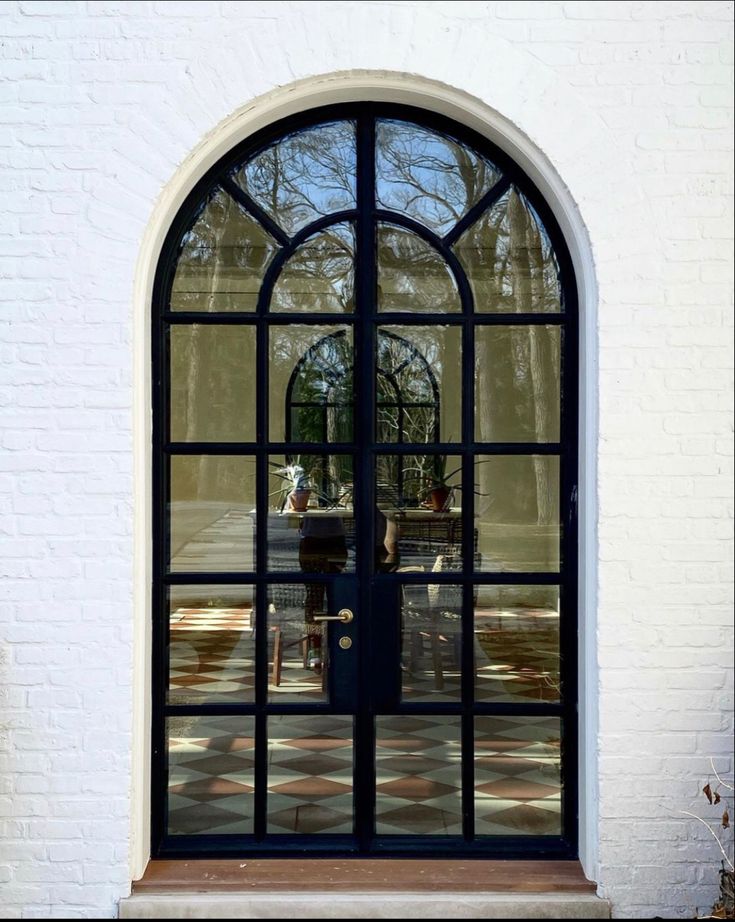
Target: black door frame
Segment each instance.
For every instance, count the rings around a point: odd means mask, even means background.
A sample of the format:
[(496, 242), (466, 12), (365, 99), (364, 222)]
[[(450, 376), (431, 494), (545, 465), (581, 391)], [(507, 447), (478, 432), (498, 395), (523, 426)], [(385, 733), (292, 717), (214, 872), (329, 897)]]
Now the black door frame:
[[(203, 176), (185, 200), (167, 235), (156, 270), (152, 317), (153, 425), (153, 564), (152, 857), (187, 857), (291, 855), (575, 858), (578, 838), (577, 594), (578, 572), (578, 314), (577, 287), (570, 253), (554, 214), (533, 182), (504, 152), (472, 130), (427, 110), (393, 104), (355, 103), (311, 109), (271, 125), (235, 147)], [(462, 575), (431, 573), (430, 582), (463, 583), (462, 705), (410, 704), (382, 713), (460, 715), (462, 723), (463, 836), (374, 836), (374, 800), (358, 794), (374, 789), (374, 697), (370, 680), (380, 665), (371, 635), (372, 617), (396, 602), (399, 583), (428, 581), (424, 575), (373, 572), (372, 517), (366, 514), (357, 535), (357, 573), (353, 576), (267, 574), (267, 475), (269, 454), (349, 452), (355, 456), (356, 508), (374, 508), (373, 461), (375, 454), (461, 454), (463, 483), (472, 485), (474, 454), (547, 454), (560, 456), (561, 567), (559, 573), (472, 573), (474, 526), (471, 490), (465, 490), (462, 541), (464, 568)], [(320, 713), (318, 705), (267, 705), (266, 583), (270, 582), (304, 584), (310, 580), (331, 584), (331, 604), (343, 603), (334, 593), (357, 593), (356, 643), (363, 653), (359, 658), (355, 745), (356, 836), (266, 835), (267, 714)], [(268, 442), (268, 330), (271, 325), (336, 323), (353, 326), (355, 350), (355, 408), (375, 406), (375, 344), (377, 323), (460, 325), (463, 363), (462, 441), (430, 446), (376, 445), (373, 413), (355, 427), (355, 443), (322, 445)], [(471, 288), (450, 246), (490, 203), (492, 189), (442, 241), (410, 218), (375, 207), (375, 119), (404, 119), (451, 136), (491, 160), (505, 175), (494, 188), (496, 198), (512, 184), (521, 190), (541, 219), (558, 259), (564, 313), (474, 314)], [(256, 737), (254, 836), (167, 836), (166, 831), (166, 717), (187, 715), (254, 716)], [(474, 837), (473, 716), (482, 715), (557, 716), (562, 720), (562, 836)], [(256, 696), (254, 704), (167, 705), (168, 585), (253, 584), (256, 595)], [(561, 598), (560, 638), (562, 698), (559, 704), (473, 704), (472, 591), (473, 584), (559, 585)], [(168, 370), (168, 328), (177, 323), (245, 324), (256, 327), (257, 442), (253, 443), (173, 443), (169, 441)], [(256, 458), (257, 484), (256, 571), (187, 574), (168, 572), (169, 542), (167, 515), (170, 457), (185, 454), (251, 455)], [(563, 343), (561, 382), (561, 438), (559, 443), (475, 443), (474, 438), (474, 342), (476, 325), (559, 324)], [(357, 207), (317, 220), (289, 239), (227, 176), (234, 166), (296, 129), (339, 119), (355, 120), (357, 128)], [(181, 239), (208, 193), (219, 183), (284, 245), (269, 265), (254, 313), (171, 312), (168, 305)], [(319, 229), (347, 220), (356, 222), (356, 301), (354, 314), (268, 314), (268, 303), (278, 272), (298, 244)], [(458, 314), (378, 313), (375, 301), (376, 275), (375, 227), (380, 220), (407, 228), (429, 242), (444, 256), (458, 283), (463, 310)]]

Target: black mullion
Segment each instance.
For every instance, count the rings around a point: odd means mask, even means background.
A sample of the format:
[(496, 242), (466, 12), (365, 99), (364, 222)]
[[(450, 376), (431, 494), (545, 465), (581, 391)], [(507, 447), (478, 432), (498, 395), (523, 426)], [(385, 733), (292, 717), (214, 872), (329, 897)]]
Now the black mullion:
[(175, 571), (162, 576), (162, 581), (169, 585), (185, 585), (189, 584), (204, 585), (215, 583), (232, 584), (284, 583), (291, 584), (330, 582), (339, 577), (339, 574), (302, 573), (296, 570), (288, 571), (273, 571), (269, 573), (258, 573), (254, 571), (205, 571), (187, 572)]
[[(170, 324), (255, 325), (259, 316), (256, 312), (165, 311), (161, 319)], [(532, 325), (563, 325), (571, 319), (568, 313), (535, 312), (531, 313), (498, 313), (476, 314), (474, 322), (479, 325), (519, 326)], [(440, 315), (442, 325), (460, 325), (463, 321), (462, 313), (446, 314), (409, 312), (384, 312), (379, 315), (382, 324), (393, 326), (418, 326), (435, 325)], [(310, 314), (294, 312), (276, 312), (269, 315), (269, 321), (274, 325), (290, 325), (296, 323), (304, 325), (322, 325), (326, 324), (353, 325), (357, 323), (355, 314)], [(278, 259), (278, 271), (282, 268), (285, 257)]]
[(416, 443), (390, 443), (380, 444), (373, 447), (373, 452), (381, 454), (422, 455), (460, 454), (464, 451), (473, 454), (496, 454), (527, 455), (532, 454), (559, 455), (561, 451), (561, 443), (463, 443), (439, 442), (430, 444)]
[[(334, 714), (334, 710), (329, 703), (269, 703), (262, 709), (254, 702), (222, 702), (195, 704), (166, 704), (162, 712), (167, 716), (255, 716), (263, 709), (268, 715), (291, 715)], [(530, 702), (477, 702), (474, 709), (477, 716), (565, 717), (567, 707), (562, 703), (528, 701)], [(462, 716), (464, 704), (453, 702), (414, 702), (402, 701), (395, 706), (381, 707), (381, 716), (421, 715)]]
[(462, 815), (463, 835), (466, 842), (474, 841), (474, 719), (473, 714), (474, 692), (474, 648), (473, 644), (474, 614), (472, 577), (474, 570), (474, 453), (472, 448), (474, 441), (474, 399), (475, 339), (473, 319), (474, 313), (474, 299), (465, 275), (462, 272), (460, 292), (463, 320), (461, 366), (462, 500), (462, 568), (463, 572), (462, 597), (461, 691), (462, 695), (461, 749), (462, 757)]
[(362, 853), (367, 853), (374, 833), (375, 788), (374, 737), (368, 668), (371, 637), (370, 624), (374, 545), (373, 534), (374, 525), (373, 470), (371, 447), (375, 441), (376, 418), (375, 379), (376, 256), (375, 249), (375, 124), (371, 108), (367, 106), (357, 121), (357, 195), (358, 217), (356, 224), (356, 294), (355, 365), (356, 407), (362, 409), (354, 417), (363, 417), (354, 434), (357, 448), (356, 466), (359, 473), (359, 504), (356, 511), (362, 521), (357, 531), (359, 606), (357, 627), (360, 656), (357, 668), (358, 697), (356, 718), (354, 787), (355, 824), (358, 846)]
[(162, 319), (169, 324), (183, 324), (188, 325), (193, 323), (202, 324), (225, 325), (256, 325), (257, 317), (254, 312), (218, 312), (196, 311), (167, 311), (162, 314)]
[(259, 223), (273, 237), (283, 246), (289, 246), (290, 238), (270, 216), (237, 184), (228, 176), (222, 178), (220, 184), (225, 191)]
[(474, 793), (474, 713), (473, 709), (474, 699), (474, 625), (473, 584), (468, 580), (466, 572), (462, 586), (462, 634), (461, 657), (462, 668), (461, 681), (462, 707), (462, 738), (461, 742), (462, 762), (462, 817), (463, 835), (466, 842), (474, 841), (475, 832)]
[(579, 432), (578, 327), (577, 295), (575, 286), (569, 281), (574, 279), (571, 263), (564, 257), (560, 268), (565, 307), (569, 308), (570, 322), (562, 329), (561, 344), (561, 379), (560, 383), (562, 452), (560, 458), (560, 523), (561, 527), (560, 584), (560, 611), (561, 699), (564, 710), (562, 748), (562, 832), (576, 850), (578, 841), (578, 673), (577, 666), (578, 644), (578, 437)]
[[(269, 327), (264, 315), (263, 300), (259, 297), (259, 316), (256, 332), (256, 438), (260, 450), (256, 456), (256, 552), (255, 569), (258, 577), (263, 577), (267, 574), (268, 538), (268, 457), (267, 450), (269, 415), (268, 379), (269, 375)], [(265, 578), (259, 578), (255, 584), (256, 605), (255, 634), (255, 701), (256, 705), (255, 728), (254, 792), (254, 834), (258, 840), (265, 838), (267, 826), (267, 725), (266, 717), (268, 662), (267, 585)]]
[[(176, 571), (162, 574), (160, 581), (167, 585), (206, 585), (216, 583), (228, 584), (291, 583), (329, 582), (339, 578), (340, 574), (309, 574), (292, 570), (267, 574), (262, 574), (252, 571), (200, 571), (192, 572)], [(481, 571), (473, 574), (472, 581), (477, 585), (561, 585), (561, 576), (559, 572), (549, 572)], [(458, 582), (457, 573), (424, 571), (419, 573), (380, 573), (380, 581), (388, 583), (411, 583), (424, 584), (443, 583), (454, 584)]]
[[(325, 860), (352, 857), (357, 852), (352, 839), (345, 835), (296, 834), (272, 835), (267, 842), (254, 843), (251, 837), (242, 837), (230, 835), (174, 836), (167, 837), (162, 848), (162, 857), (177, 859), (194, 859), (211, 857), (213, 852), (223, 857), (242, 858), (244, 842), (249, 857), (254, 859), (274, 857), (303, 859), (308, 854)], [(372, 856), (385, 859), (396, 858), (446, 858), (450, 853), (453, 858), (461, 860), (487, 858), (487, 846), (485, 842), (464, 843), (459, 836), (396, 836), (377, 836), (371, 851)], [(577, 857), (567, 843), (557, 836), (493, 836), (492, 853), (504, 860), (518, 859), (568, 860)]]
[(351, 443), (334, 443), (329, 445), (329, 452), (320, 447), (324, 443), (280, 442), (275, 442), (265, 445), (256, 443), (236, 442), (176, 442), (162, 446), (162, 452), (177, 455), (229, 455), (268, 455), (296, 453), (303, 453), (318, 456), (324, 456), (338, 454), (349, 454), (353, 447)]
[(167, 509), (168, 459), (161, 450), (161, 446), (168, 433), (164, 428), (167, 417), (166, 406), (167, 377), (166, 346), (168, 337), (165, 325), (161, 322), (153, 326), (151, 339), (153, 390), (154, 394), (152, 426), (152, 487), (153, 491), (151, 604), (152, 624), (152, 721), (151, 730), (152, 776), (151, 852), (154, 857), (158, 854), (166, 832), (167, 802), (167, 754), (164, 710), (168, 670), (166, 645), (164, 641), (163, 620), (168, 592), (160, 579), (168, 567), (168, 534)]
[(507, 175), (500, 178), (463, 217), (442, 239), (443, 244), (448, 247), (452, 246), (462, 235), (480, 216), (486, 210), (502, 197), (512, 184), (511, 178)]

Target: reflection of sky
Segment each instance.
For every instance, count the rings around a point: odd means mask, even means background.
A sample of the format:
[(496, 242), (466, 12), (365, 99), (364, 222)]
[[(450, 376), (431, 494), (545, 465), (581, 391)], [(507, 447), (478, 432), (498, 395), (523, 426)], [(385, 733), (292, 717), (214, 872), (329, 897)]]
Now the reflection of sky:
[[(456, 222), (500, 177), (499, 170), (473, 151), (449, 138), (411, 123), (380, 120), (377, 125), (376, 150), (376, 186), (378, 204), (413, 217), (441, 234), (446, 233)], [(292, 234), (317, 217), (356, 206), (356, 150), (355, 123), (342, 120), (293, 133), (259, 154), (236, 172), (234, 178), (287, 233)]]
[[(409, 122), (379, 120), (376, 125), (376, 198), (379, 206), (410, 216), (443, 235), (501, 178), (497, 168), (465, 145)], [(356, 206), (356, 123), (344, 120), (317, 125), (288, 135), (235, 170), (232, 178), (290, 235), (317, 218)], [(518, 300), (526, 310), (560, 310), (558, 266), (547, 232), (534, 209), (522, 194), (507, 192), (466, 231), (454, 247), (473, 284), (491, 284), (491, 290), (475, 291), (479, 310), (519, 309)], [(275, 301), (271, 309), (344, 311), (352, 309), (352, 269), (354, 245), (349, 224), (316, 235), (295, 254), (285, 268), (276, 291), (285, 304)], [(232, 251), (219, 257), (220, 268), (260, 270), (270, 254), (270, 237), (255, 223), (226, 200), (215, 196), (209, 207), (212, 221), (200, 221), (189, 237), (187, 258), (205, 264), (213, 260), (206, 247)], [(384, 297), (401, 309), (432, 308), (430, 274), (438, 275), (441, 307), (453, 285), (441, 260), (425, 245), (392, 228), (389, 239), (403, 245), (386, 249), (385, 230), (380, 250)], [(302, 289), (310, 296), (300, 300), (298, 283), (281, 290), (292, 273), (301, 280), (313, 279), (317, 287)], [(422, 285), (407, 285), (407, 270), (415, 261)], [(526, 250), (528, 267), (518, 263), (517, 247)], [(411, 307), (426, 292), (430, 304)], [(413, 245), (405, 252), (407, 240)]]
[(500, 178), (500, 171), (465, 145), (460, 145), (449, 138), (411, 123), (392, 121), (379, 121), (377, 127), (376, 150), (376, 193), (379, 205), (411, 216), (442, 235), (446, 234), (456, 223)]
[(233, 178), (288, 234), (292, 234), (320, 216), (355, 207), (356, 195), (356, 149), (355, 126), (352, 121), (331, 122), (291, 134), (256, 156), (234, 174)]

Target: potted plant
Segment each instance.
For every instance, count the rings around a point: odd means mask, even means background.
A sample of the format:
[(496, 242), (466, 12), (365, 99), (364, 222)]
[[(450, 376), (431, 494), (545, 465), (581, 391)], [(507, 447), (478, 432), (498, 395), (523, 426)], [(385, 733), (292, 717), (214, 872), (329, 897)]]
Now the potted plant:
[(288, 511), (303, 512), (307, 510), (312, 491), (311, 481), (309, 476), (302, 466), (295, 461), (273, 471), (274, 474), (282, 478), (285, 482), (285, 494), (280, 511)]
[(287, 464), (280, 466), (271, 461), (273, 469), (270, 473), (284, 481), (275, 494), (282, 496), (279, 512), (307, 512), (310, 502), (326, 509), (342, 506), (351, 494), (351, 483), (346, 483), (341, 479), (345, 472), (331, 469), (325, 458), (318, 456), (297, 457), (289, 458)]
[(422, 505), (426, 506), (435, 512), (445, 512), (451, 507), (454, 497), (454, 493), (458, 486), (450, 481), (461, 471), (461, 467), (457, 468), (449, 473), (446, 472), (446, 456), (437, 456), (433, 459), (432, 468), (428, 477), (428, 485)]

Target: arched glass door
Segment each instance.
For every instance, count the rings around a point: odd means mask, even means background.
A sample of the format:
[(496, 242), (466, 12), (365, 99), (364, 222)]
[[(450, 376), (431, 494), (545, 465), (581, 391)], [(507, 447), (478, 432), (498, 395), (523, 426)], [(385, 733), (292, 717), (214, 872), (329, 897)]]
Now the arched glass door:
[(154, 404), (154, 726), (153, 855), (313, 854), (572, 856), (576, 854), (577, 330), (576, 291), (569, 253), (550, 210), (524, 173), (488, 141), (446, 119), (403, 106), (356, 104), (307, 112), (258, 134), (218, 163), (190, 194), (166, 240), (156, 280), (153, 340)]

